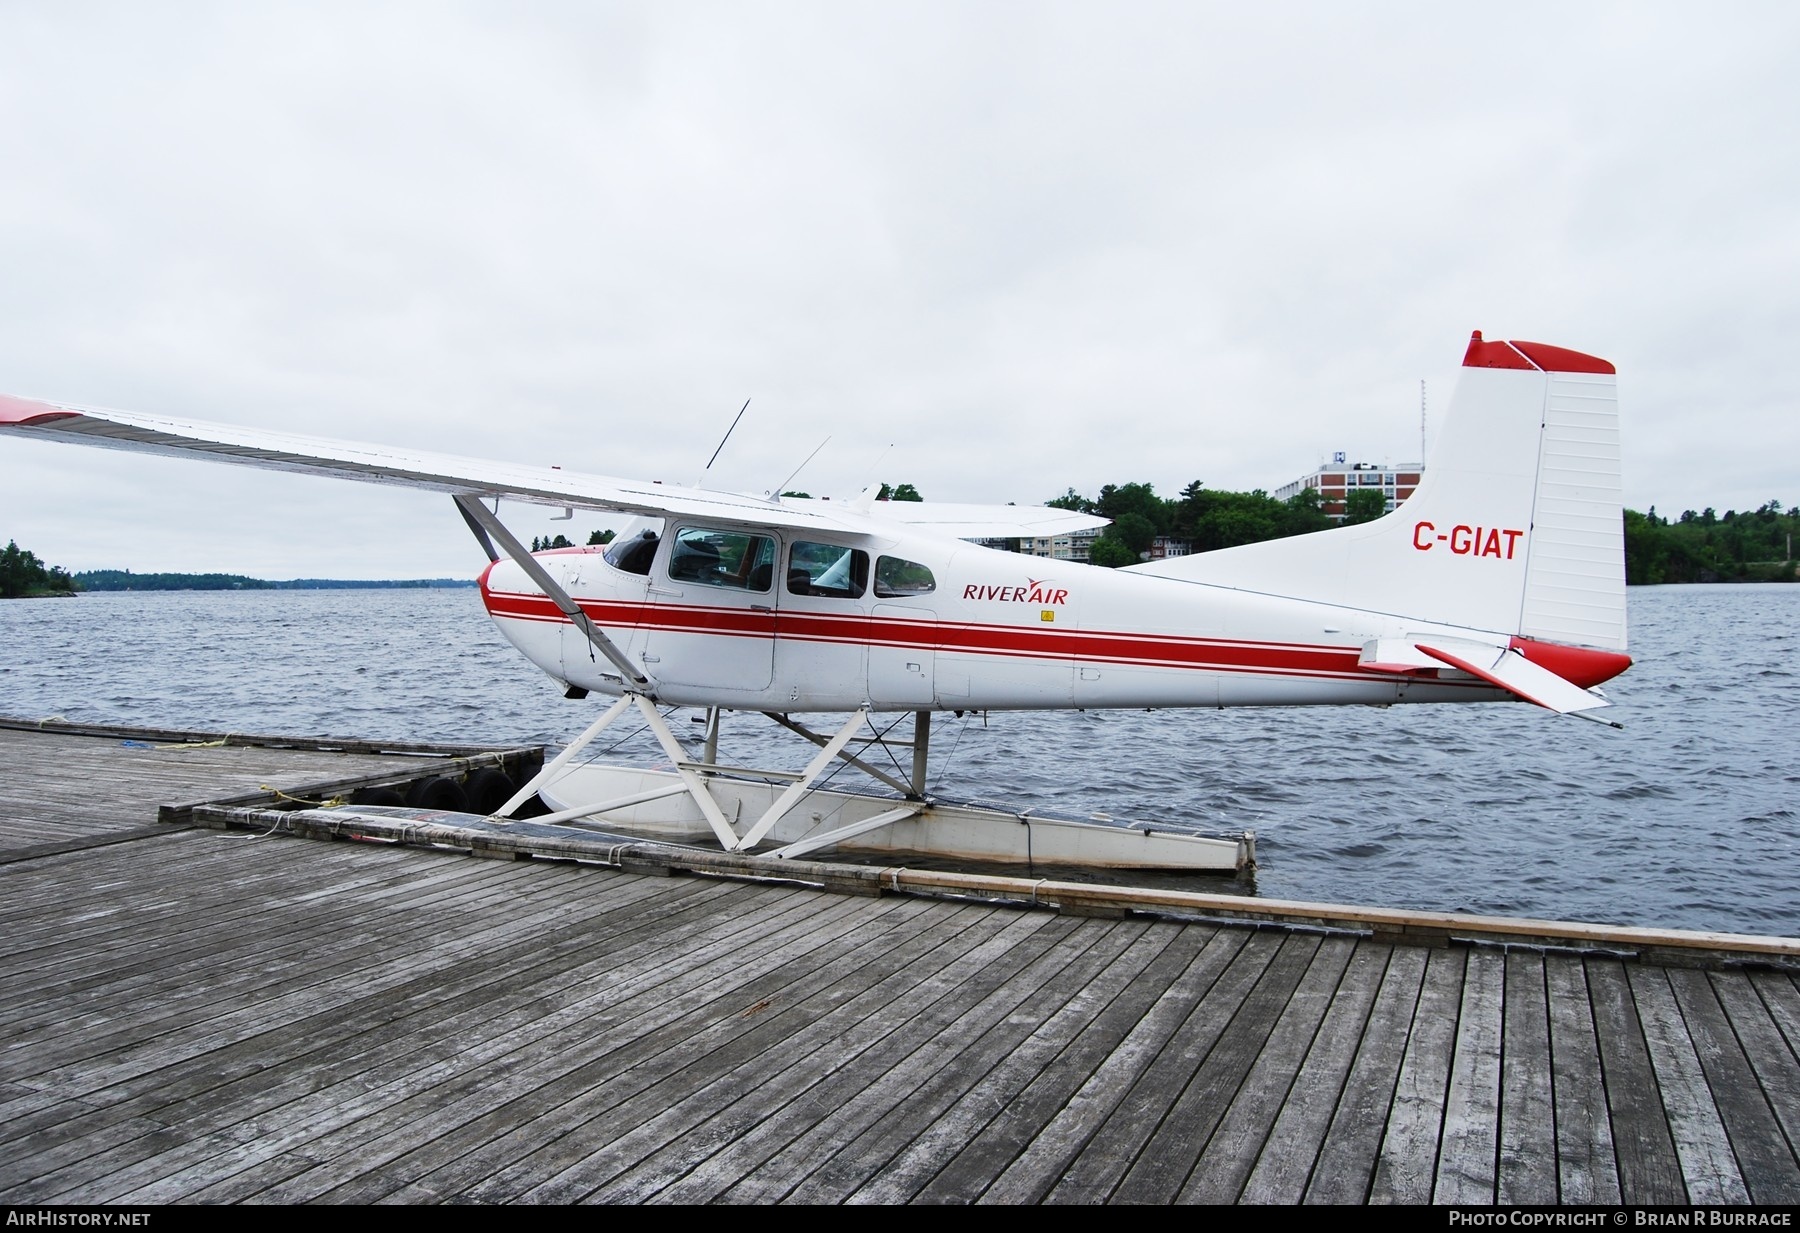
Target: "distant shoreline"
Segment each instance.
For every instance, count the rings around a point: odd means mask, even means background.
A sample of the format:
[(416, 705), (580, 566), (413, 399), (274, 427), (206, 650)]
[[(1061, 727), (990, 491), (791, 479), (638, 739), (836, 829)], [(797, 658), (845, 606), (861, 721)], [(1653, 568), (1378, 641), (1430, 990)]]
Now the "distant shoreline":
[(472, 578), (450, 578), (373, 580), (306, 578), (286, 580), (270, 580), (225, 574), (137, 573), (126, 570), (98, 570), (74, 574), (73, 579), (80, 592), (224, 591), (266, 590), (454, 589), (473, 588), (478, 584)]

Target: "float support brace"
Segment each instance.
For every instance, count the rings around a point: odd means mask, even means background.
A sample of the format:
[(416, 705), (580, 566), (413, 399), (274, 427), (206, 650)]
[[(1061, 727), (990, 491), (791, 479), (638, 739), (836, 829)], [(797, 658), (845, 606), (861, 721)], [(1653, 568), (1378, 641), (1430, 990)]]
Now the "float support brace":
[[(840, 750), (837, 756), (859, 770), (905, 795), (913, 795), (913, 789), (908, 783), (887, 773), (855, 755)], [(766, 718), (822, 747), (829, 743), (829, 739), (814, 732), (783, 714), (771, 712), (763, 712)]]
[(491, 816), (500, 819), (509, 818), (514, 811), (546, 784), (578, 753), (590, 743), (630, 705), (630, 694), (619, 699), (554, 759), (547, 764)]
[(831, 738), (807, 766), (799, 780), (789, 786), (736, 845), (737, 850), (746, 851), (762, 839), (799, 801), (811, 788), (812, 783), (830, 762), (840, 754), (844, 747), (861, 729), (867, 719), (868, 711), (865, 707), (854, 712), (836, 735)]
[(819, 834), (813, 835), (768, 854), (773, 859), (792, 859), (824, 847), (832, 846), (845, 839), (870, 832), (917, 815), (927, 807), (923, 802), (911, 802), (860, 822), (853, 823)]
[(688, 793), (698, 806), (724, 849), (731, 852), (739, 847), (738, 837), (707, 787), (704, 779), (689, 766), (689, 756), (676, 739), (662, 716), (648, 698), (638, 693), (626, 696), (635, 702), (686, 787)]

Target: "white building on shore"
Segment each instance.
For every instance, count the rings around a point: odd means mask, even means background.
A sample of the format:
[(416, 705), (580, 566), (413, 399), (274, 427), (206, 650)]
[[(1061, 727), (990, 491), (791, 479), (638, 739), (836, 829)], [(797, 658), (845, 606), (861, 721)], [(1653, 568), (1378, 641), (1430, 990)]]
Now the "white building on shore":
[(1279, 500), (1288, 500), (1299, 495), (1309, 486), (1319, 492), (1324, 512), (1335, 521), (1342, 521), (1345, 514), (1345, 501), (1351, 492), (1375, 489), (1381, 491), (1385, 499), (1385, 510), (1391, 512), (1415, 490), (1421, 479), (1423, 468), (1421, 464), (1347, 463), (1345, 454), (1339, 451), (1330, 464), (1322, 464), (1313, 471), (1275, 490), (1272, 495)]

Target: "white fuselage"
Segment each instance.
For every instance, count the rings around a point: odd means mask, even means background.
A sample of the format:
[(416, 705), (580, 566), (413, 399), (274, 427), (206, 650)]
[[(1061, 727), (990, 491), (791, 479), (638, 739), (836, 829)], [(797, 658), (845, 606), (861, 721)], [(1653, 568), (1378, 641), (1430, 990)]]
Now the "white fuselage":
[[(830, 534), (671, 521), (644, 574), (617, 568), (598, 548), (546, 552), (537, 558), (635, 665), (640, 663), (661, 702), (771, 711), (1034, 709), (1487, 701), (1507, 698), (1506, 692), (1452, 669), (1402, 676), (1359, 668), (1359, 655), (1372, 640), (1449, 634), (1506, 646), (1506, 633), (1461, 629), (1374, 612), (1015, 554), (933, 536)], [(502, 559), (482, 577), (483, 601), (504, 634), (539, 668), (574, 687), (615, 694), (624, 688), (618, 672), (514, 563)]]

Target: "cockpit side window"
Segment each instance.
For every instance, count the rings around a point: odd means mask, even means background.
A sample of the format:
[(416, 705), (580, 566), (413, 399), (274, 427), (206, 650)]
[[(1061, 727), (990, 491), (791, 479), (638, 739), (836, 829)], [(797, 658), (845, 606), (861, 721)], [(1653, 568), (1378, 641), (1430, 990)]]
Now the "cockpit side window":
[(650, 573), (655, 554), (660, 541), (655, 530), (647, 529), (640, 534), (627, 539), (616, 540), (603, 555), (607, 563), (624, 572), (646, 576)]
[(935, 590), (935, 579), (930, 569), (922, 564), (894, 557), (883, 556), (878, 559), (875, 574), (874, 594), (878, 597), (890, 598), (929, 594)]
[(837, 545), (796, 541), (791, 547), (787, 575), (787, 588), (790, 594), (850, 599), (860, 598), (866, 590), (869, 564), (867, 552)]
[(772, 538), (735, 531), (686, 526), (677, 533), (668, 564), (669, 580), (730, 589), (765, 592), (771, 589), (776, 544)]

